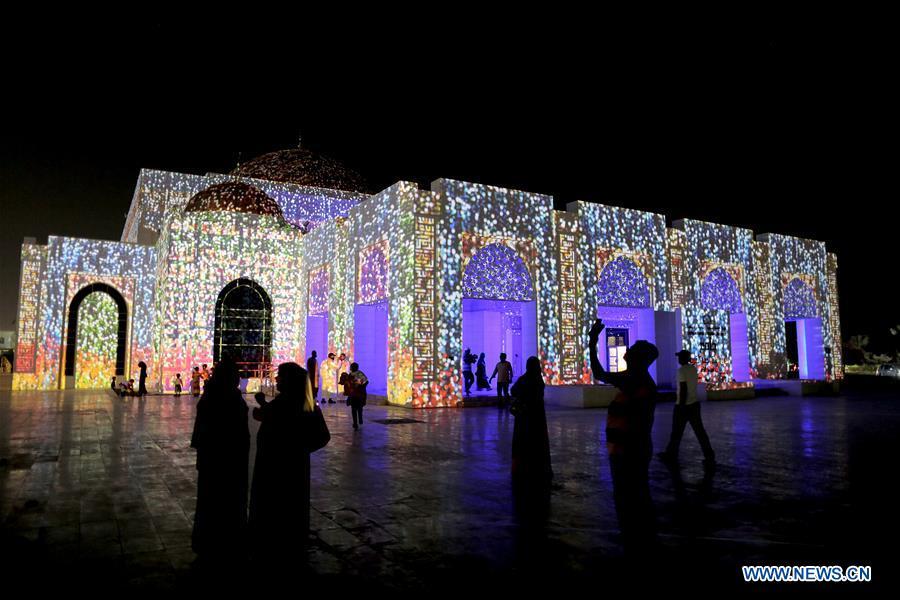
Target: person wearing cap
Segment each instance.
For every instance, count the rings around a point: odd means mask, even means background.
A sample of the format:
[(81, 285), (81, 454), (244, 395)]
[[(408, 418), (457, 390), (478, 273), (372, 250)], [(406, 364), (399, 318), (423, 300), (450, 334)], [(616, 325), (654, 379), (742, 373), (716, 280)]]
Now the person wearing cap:
[(655, 522), (650, 494), (648, 473), (650, 461), (653, 455), (651, 434), (658, 389), (649, 372), (649, 367), (658, 357), (658, 349), (648, 341), (638, 339), (625, 353), (626, 371), (610, 372), (604, 369), (597, 355), (598, 338), (604, 327), (602, 320), (597, 318), (590, 330), (589, 335), (590, 363), (594, 379), (613, 385), (620, 390), (608, 407), (606, 433), (616, 510), (626, 547), (640, 549), (648, 545), (655, 536)]
[(677, 398), (673, 416), (670, 440), (665, 451), (657, 455), (664, 462), (671, 465), (677, 464), (679, 448), (685, 427), (689, 422), (700, 444), (704, 457), (704, 466), (709, 469), (715, 466), (715, 456), (707, 433), (702, 422), (699, 403), (697, 395), (698, 373), (696, 368), (691, 362), (691, 352), (687, 350), (682, 350), (676, 353), (680, 366), (677, 372)]

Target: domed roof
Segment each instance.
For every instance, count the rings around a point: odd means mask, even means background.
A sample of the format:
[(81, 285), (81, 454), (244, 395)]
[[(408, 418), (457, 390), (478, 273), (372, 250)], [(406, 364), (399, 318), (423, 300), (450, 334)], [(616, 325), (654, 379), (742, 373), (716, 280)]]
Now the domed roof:
[(184, 211), (189, 212), (216, 211), (225, 211), (240, 212), (283, 217), (282, 211), (277, 203), (265, 193), (254, 187), (239, 181), (231, 181), (211, 186), (193, 195), (186, 205)]
[(230, 173), (239, 176), (323, 188), (366, 193), (368, 185), (362, 176), (330, 158), (318, 155), (304, 148), (295, 148), (267, 153), (238, 166)]

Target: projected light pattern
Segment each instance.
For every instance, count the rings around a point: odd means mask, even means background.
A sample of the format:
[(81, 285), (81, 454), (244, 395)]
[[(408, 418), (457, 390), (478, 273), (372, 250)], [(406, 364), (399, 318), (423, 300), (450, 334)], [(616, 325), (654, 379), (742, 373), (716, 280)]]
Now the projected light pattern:
[(786, 320), (794, 320), (799, 319), (814, 318), (818, 316), (816, 306), (816, 302), (814, 294), (811, 288), (799, 278), (794, 278), (784, 287), (784, 314)]
[(360, 253), (359, 264), (359, 275), (357, 287), (358, 297), (356, 301), (360, 304), (368, 304), (378, 302), (388, 297), (389, 279), (389, 269), (387, 256), (388, 252), (387, 241), (382, 241), (362, 249)]
[(118, 310), (114, 300), (108, 294), (101, 292), (94, 292), (85, 297), (78, 310), (77, 352), (75, 362), (75, 388), (99, 388), (108, 386), (115, 373), (116, 365), (116, 349), (118, 321)]
[(641, 307), (651, 307), (650, 291), (644, 274), (634, 261), (624, 256), (619, 256), (607, 264), (601, 272), (598, 282), (598, 304), (608, 306)]
[(704, 309), (723, 310), (731, 314), (742, 313), (743, 309), (741, 294), (736, 281), (725, 269), (718, 267), (709, 272), (702, 284), (701, 291), (701, 304)]
[(490, 243), (479, 249), (471, 258), (465, 268), (462, 283), (464, 297), (486, 299), (522, 301), (530, 301), (534, 299), (534, 292), (530, 276), (524, 262), (512, 248), (502, 243)]
[(835, 341), (840, 339), (840, 332), (834, 328), (831, 315), (827, 258), (827, 253), (823, 242), (772, 234), (768, 238), (770, 253), (771, 286), (774, 293), (775, 321), (778, 325), (775, 329), (774, 349), (776, 353), (785, 353), (785, 330), (783, 323), (786, 318), (785, 313), (784, 290), (793, 278), (799, 278), (810, 287), (815, 297), (816, 315), (822, 318), (822, 335), (825, 354), (825, 370), (827, 380), (842, 377), (842, 369), (837, 367), (840, 363), (839, 352), (835, 352)]
[(271, 361), (273, 365), (289, 361), (302, 362), (300, 342), (306, 307), (298, 290), (303, 289), (301, 272), (302, 234), (277, 216), (226, 211), (177, 212), (167, 225), (158, 245), (163, 259), (158, 277), (159, 301), (156, 329), (162, 367), (157, 375), (164, 390), (169, 391), (174, 373), (188, 373), (196, 366), (214, 362), (215, 308), (217, 299), (225, 286), (237, 279), (249, 279), (261, 287), (272, 301)]
[(327, 266), (323, 266), (310, 272), (309, 277), (309, 304), (308, 313), (311, 315), (319, 315), (328, 313), (329, 297), (329, 275)]
[[(817, 242), (773, 235), (755, 242), (750, 230), (686, 220), (667, 230), (663, 215), (584, 202), (571, 203), (565, 213), (554, 210), (550, 196), (450, 180), (437, 180), (429, 192), (402, 181), (374, 196), (224, 175), (197, 176), (146, 170), (141, 173), (120, 243), (51, 237), (45, 246), (23, 245), (15, 388), (61, 388), (67, 309), (79, 286), (102, 281), (120, 293), (128, 306), (127, 371), (134, 376), (138, 360), (149, 363), (151, 389), (168, 390), (175, 371), (185, 375), (196, 364), (213, 362), (214, 302), (227, 282), (246, 277), (262, 288), (272, 300), (272, 363), (305, 360), (306, 316), (327, 313), (329, 350), (354, 356), (357, 304), (385, 303), (388, 360), (373, 359), (374, 364), (385, 364), (388, 402), (411, 407), (459, 406), (461, 402), (462, 298), (535, 301), (537, 350), (549, 385), (591, 383), (586, 343), (587, 329), (600, 306), (634, 307), (653, 329), (658, 343), (674, 344), (676, 335), (698, 358), (702, 379), (713, 385), (728, 385), (732, 377), (729, 312), (746, 316), (746, 356), (741, 336), (734, 354), (750, 363), (750, 376), (779, 376), (772, 365), (784, 350), (784, 320), (800, 313), (821, 318), (827, 378), (842, 375), (835, 259)], [(794, 277), (808, 287), (810, 294), (795, 300)], [(676, 320), (673, 310), (681, 309), (681, 331), (674, 331)]]
[(64, 338), (69, 301), (75, 292), (71, 290), (81, 282), (98, 281), (116, 287), (126, 280), (131, 282), (133, 298), (128, 300), (133, 306), (129, 324), (131, 333), (126, 364), (134, 368), (139, 360), (144, 360), (152, 369), (156, 358), (153, 350), (156, 255), (155, 248), (123, 243), (49, 236), (45, 249), (46, 257), (42, 265), (37, 329), (34, 373), (14, 373), (13, 389), (58, 389), (64, 386), (64, 380), (60, 380), (61, 362), (65, 349)]

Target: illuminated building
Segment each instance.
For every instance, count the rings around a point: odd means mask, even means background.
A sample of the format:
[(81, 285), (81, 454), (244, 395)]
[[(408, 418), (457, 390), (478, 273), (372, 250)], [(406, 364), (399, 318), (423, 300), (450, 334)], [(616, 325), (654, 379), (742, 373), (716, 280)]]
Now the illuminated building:
[(249, 379), (268, 365), (288, 361), (304, 363), (309, 351), (347, 353), (371, 379), (370, 392), (395, 404), (416, 407), (457, 406), (462, 399), (461, 357), (465, 348), (485, 353), (491, 369), (500, 352), (507, 353), (516, 373), (521, 373), (528, 355), (540, 356), (549, 385), (590, 384), (586, 336), (591, 321), (599, 315), (608, 324), (601, 359), (608, 368), (620, 368), (621, 348), (644, 338), (661, 348), (652, 373), (661, 386), (673, 386), (676, 349), (690, 348), (707, 383), (718, 386), (786, 376), (790, 357), (804, 379), (830, 380), (842, 378), (835, 255), (827, 253), (823, 243), (691, 220), (676, 221), (670, 228), (662, 215), (586, 202), (571, 202), (565, 211), (555, 210), (550, 196), (458, 181), (437, 180), (428, 191), (402, 181), (372, 196), (360, 192), (360, 179), (337, 164), (299, 149), (268, 154), (226, 175), (192, 175), (146, 170), (141, 173), (120, 242), (51, 237), (46, 245), (23, 244), (14, 389), (43, 389), (107, 386), (112, 375), (133, 376), (141, 359), (149, 365), (151, 389), (169, 390), (175, 372), (186, 378), (194, 365), (212, 364), (225, 352), (237, 357)]

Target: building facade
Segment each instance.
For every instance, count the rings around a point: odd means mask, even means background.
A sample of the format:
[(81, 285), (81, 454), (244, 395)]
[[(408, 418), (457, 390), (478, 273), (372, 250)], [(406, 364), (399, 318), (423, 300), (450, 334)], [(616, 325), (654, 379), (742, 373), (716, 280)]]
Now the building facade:
[(107, 386), (112, 376), (131, 377), (141, 360), (149, 366), (151, 389), (170, 391), (172, 377), (227, 354), (236, 357), (250, 380), (283, 361), (304, 362), (309, 353), (344, 352), (370, 376), (370, 393), (386, 396), (389, 403), (413, 407), (457, 407), (462, 401), (461, 358), (466, 348), (485, 353), (490, 365), (504, 351), (520, 374), (528, 356), (540, 356), (548, 385), (590, 384), (586, 329), (598, 315), (608, 324), (601, 359), (610, 370), (622, 369), (624, 348), (640, 338), (656, 343), (661, 354), (651, 373), (662, 387), (674, 386), (676, 349), (691, 349), (704, 382), (719, 387), (750, 385), (753, 380), (792, 377), (829, 381), (842, 378), (836, 259), (820, 242), (691, 220), (667, 224), (663, 215), (578, 201), (558, 212), (550, 196), (450, 180), (437, 180), (428, 191), (402, 181), (375, 195), (362, 194), (358, 176), (300, 149), (267, 154), (227, 175), (191, 175), (145, 170), (141, 173), (120, 242), (51, 237), (45, 246), (28, 241), (22, 247), (14, 389), (56, 389)]

